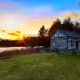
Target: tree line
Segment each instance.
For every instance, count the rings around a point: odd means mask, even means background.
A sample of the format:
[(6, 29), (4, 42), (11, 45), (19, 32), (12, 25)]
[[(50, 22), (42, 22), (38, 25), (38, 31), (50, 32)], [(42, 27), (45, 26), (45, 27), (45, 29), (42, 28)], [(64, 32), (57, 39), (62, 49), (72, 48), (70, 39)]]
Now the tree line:
[(58, 19), (54, 22), (52, 24), (50, 28), (49, 29), (49, 30), (44, 28), (46, 27), (43, 25), (42, 26), (40, 29), (38, 35), (39, 33), (39, 37), (47, 37), (45, 36), (51, 37), (53, 33), (57, 30), (61, 30), (60, 29), (62, 30), (75, 31), (78, 33), (78, 32), (80, 29), (80, 23), (77, 21), (73, 22), (75, 21), (72, 21), (70, 17), (66, 19), (63, 20), (65, 21), (60, 21), (62, 20)]

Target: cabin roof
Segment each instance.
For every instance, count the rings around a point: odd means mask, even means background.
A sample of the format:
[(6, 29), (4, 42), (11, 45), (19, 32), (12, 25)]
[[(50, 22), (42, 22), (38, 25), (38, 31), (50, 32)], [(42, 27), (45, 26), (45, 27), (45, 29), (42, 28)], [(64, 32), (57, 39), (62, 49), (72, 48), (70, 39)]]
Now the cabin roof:
[[(80, 37), (80, 34), (74, 31), (62, 30), (56, 30), (62, 33), (67, 36), (74, 37)], [(53, 33), (53, 35), (54, 35), (54, 34)]]

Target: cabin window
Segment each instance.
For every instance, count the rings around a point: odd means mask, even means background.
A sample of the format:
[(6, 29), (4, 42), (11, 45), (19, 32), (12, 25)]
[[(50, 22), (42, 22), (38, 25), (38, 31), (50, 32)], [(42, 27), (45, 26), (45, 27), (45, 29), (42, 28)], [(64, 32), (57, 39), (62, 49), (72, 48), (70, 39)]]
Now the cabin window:
[(53, 46), (55, 46), (55, 42), (53, 42)]
[(74, 46), (74, 43), (72, 39), (71, 42), (71, 46)]
[(57, 34), (55, 34), (55, 37), (57, 37)]
[(55, 37), (61, 37), (65, 35), (62, 34), (55, 34)]
[(59, 34), (55, 34), (55, 37), (59, 37)]
[(59, 37), (62, 37), (62, 34), (59, 34)]
[(55, 46), (55, 42), (53, 38), (52, 41), (52, 43), (50, 43), (54, 46)]

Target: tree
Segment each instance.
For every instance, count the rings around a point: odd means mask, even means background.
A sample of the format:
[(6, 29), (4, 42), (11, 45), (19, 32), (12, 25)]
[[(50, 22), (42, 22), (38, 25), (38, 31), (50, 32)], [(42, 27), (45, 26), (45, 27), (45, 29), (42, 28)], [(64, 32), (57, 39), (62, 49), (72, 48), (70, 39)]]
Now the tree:
[(49, 37), (51, 37), (54, 32), (55, 34), (55, 31), (60, 29), (63, 30), (73, 31), (75, 28), (76, 27), (80, 24), (77, 23), (75, 26), (72, 20), (71, 22), (71, 18), (70, 17), (66, 19), (65, 18), (62, 24), (61, 21), (58, 19), (54, 22), (48, 32)]
[(74, 28), (77, 33), (80, 33), (80, 23), (78, 22), (75, 23), (75, 28)]
[(62, 25), (60, 20), (58, 18), (52, 25), (48, 32), (49, 37), (52, 36), (53, 33), (58, 29), (60, 29)]
[(80, 28), (80, 23), (78, 22), (75, 23), (75, 28)]
[(47, 34), (47, 28), (46, 30), (44, 25), (43, 24), (39, 31), (38, 35), (40, 36), (38, 37), (45, 37)]
[(43, 24), (38, 33), (38, 46), (40, 46), (49, 47), (50, 45), (50, 41), (48, 35), (47, 31), (48, 32), (47, 28), (46, 30), (44, 25)]
[(75, 26), (71, 20), (70, 16), (69, 18), (68, 18), (64, 20), (62, 25), (62, 29), (65, 30), (73, 31), (75, 27)]

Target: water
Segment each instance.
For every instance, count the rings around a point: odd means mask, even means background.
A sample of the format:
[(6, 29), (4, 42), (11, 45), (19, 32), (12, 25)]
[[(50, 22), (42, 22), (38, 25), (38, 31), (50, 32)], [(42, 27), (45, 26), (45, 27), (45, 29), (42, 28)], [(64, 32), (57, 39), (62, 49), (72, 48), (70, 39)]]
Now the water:
[(0, 52), (8, 51), (15, 50), (27, 49), (29, 47), (0, 47)]

